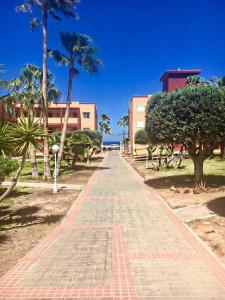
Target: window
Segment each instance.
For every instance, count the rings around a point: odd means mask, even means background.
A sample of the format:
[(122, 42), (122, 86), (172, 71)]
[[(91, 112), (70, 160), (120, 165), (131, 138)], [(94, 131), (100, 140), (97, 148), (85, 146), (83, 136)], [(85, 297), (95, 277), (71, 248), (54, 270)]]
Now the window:
[(144, 121), (137, 121), (137, 128), (144, 128), (145, 124), (144, 126)]
[(53, 113), (48, 112), (48, 117), (52, 118), (53, 117)]
[(90, 128), (83, 128), (83, 130), (90, 130)]
[(145, 112), (145, 107), (143, 106), (138, 106), (137, 108), (137, 112)]
[(90, 117), (90, 112), (83, 112), (83, 118), (85, 119), (89, 119)]

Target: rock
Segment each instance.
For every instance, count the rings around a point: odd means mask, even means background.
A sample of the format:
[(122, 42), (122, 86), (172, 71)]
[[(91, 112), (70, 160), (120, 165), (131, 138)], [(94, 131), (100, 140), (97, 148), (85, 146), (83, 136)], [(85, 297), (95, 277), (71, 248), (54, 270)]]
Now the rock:
[(202, 192), (202, 190), (198, 189), (193, 189), (193, 193), (196, 194), (201, 194)]
[(177, 189), (173, 192), (177, 193), (181, 193), (180, 190)]
[(225, 186), (222, 186), (218, 188), (218, 191), (225, 191)]
[(188, 189), (186, 189), (182, 192), (185, 194), (189, 194), (191, 191)]
[(170, 189), (170, 191), (176, 191), (176, 189), (173, 185)]

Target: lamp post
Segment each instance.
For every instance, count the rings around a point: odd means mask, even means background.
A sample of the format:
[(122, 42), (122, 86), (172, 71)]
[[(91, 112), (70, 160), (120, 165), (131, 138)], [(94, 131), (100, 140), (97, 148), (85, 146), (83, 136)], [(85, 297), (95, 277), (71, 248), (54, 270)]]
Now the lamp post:
[(59, 189), (58, 191), (57, 180), (56, 166), (57, 164), (57, 153), (59, 150), (59, 146), (58, 144), (54, 144), (52, 147), (52, 152), (54, 153), (55, 157), (55, 161), (54, 176), (54, 180), (53, 189), (53, 193), (58, 193)]

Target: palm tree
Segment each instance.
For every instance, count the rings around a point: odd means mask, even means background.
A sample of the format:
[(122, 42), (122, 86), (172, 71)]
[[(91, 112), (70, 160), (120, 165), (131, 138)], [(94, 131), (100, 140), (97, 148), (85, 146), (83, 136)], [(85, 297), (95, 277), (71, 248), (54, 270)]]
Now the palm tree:
[(111, 132), (110, 125), (111, 118), (106, 114), (104, 114), (104, 113), (100, 115), (100, 119), (101, 117), (99, 124), (100, 128), (100, 132), (102, 139), (102, 150), (103, 148), (103, 139), (104, 133), (108, 135), (110, 135)]
[(125, 116), (124, 114), (117, 123), (117, 125), (121, 126), (123, 130), (123, 143), (125, 140), (126, 132), (126, 128), (129, 124), (129, 117), (126, 113)]
[(0, 202), (2, 201), (9, 195), (16, 185), (21, 172), (24, 166), (27, 154), (31, 146), (35, 149), (40, 149), (39, 142), (44, 136), (44, 132), (42, 128), (37, 121), (36, 123), (30, 115), (26, 118), (21, 118), (17, 124), (9, 126), (9, 130), (5, 133), (10, 137), (11, 148), (11, 152), (15, 151), (22, 156), (19, 168), (17, 170), (15, 175), (12, 180), (10, 185), (4, 193), (0, 197)]
[(225, 75), (224, 75), (220, 78), (214, 77), (209, 80), (209, 83), (214, 84), (221, 88), (224, 87), (225, 87)]
[(32, 13), (34, 8), (37, 8), (39, 12), (39, 16), (35, 17), (31, 20), (30, 25), (32, 30), (40, 24), (40, 16), (42, 20), (43, 49), (43, 75), (42, 85), (43, 107), (43, 119), (45, 135), (44, 144), (44, 178), (46, 179), (51, 177), (49, 161), (48, 133), (48, 107), (47, 78), (47, 69), (48, 71), (47, 62), (47, 44), (48, 22), (48, 17), (50, 16), (57, 21), (61, 20), (61, 15), (67, 17), (77, 18), (77, 14), (75, 10), (80, 0), (24, 0), (23, 4), (16, 7), (17, 12), (25, 12)]
[(84, 69), (90, 73), (95, 73), (98, 71), (98, 67), (101, 63), (101, 61), (95, 57), (96, 49), (92, 40), (89, 36), (73, 32), (74, 33), (62, 33), (60, 34), (62, 46), (66, 52), (62, 53), (56, 50), (48, 50), (49, 56), (55, 59), (56, 63), (60, 65), (66, 65), (68, 68), (68, 87), (66, 107), (63, 126), (60, 143), (60, 148), (58, 154), (57, 166), (56, 170), (57, 176), (60, 171), (61, 161), (63, 156), (63, 152), (66, 136), (68, 122), (70, 110), (70, 106), (72, 94), (72, 88), (73, 80), (75, 76), (79, 75), (79, 69)]
[[(20, 73), (19, 77), (12, 80), (8, 82), (7, 87), (9, 94), (4, 97), (3, 100), (6, 103), (12, 106), (19, 103), (20, 105), (20, 111), (22, 116), (29, 115), (34, 118), (35, 114), (34, 105), (37, 103), (42, 111), (43, 107), (43, 100), (41, 87), (42, 85), (42, 69), (32, 64), (28, 64), (23, 67)], [(57, 90), (54, 84), (52, 74), (48, 71), (48, 99), (56, 101), (60, 98), (61, 94), (59, 90)], [(38, 177), (38, 172), (36, 158), (36, 151), (31, 146), (30, 150), (30, 154), (32, 174), (33, 177)]]

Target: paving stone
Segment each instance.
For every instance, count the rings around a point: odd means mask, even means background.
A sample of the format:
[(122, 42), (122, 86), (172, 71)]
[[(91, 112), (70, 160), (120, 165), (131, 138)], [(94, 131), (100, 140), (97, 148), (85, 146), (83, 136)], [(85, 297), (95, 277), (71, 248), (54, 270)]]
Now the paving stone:
[(225, 300), (225, 270), (186, 228), (157, 195), (154, 191), (145, 186), (133, 169), (122, 159), (115, 150), (106, 156), (101, 169), (96, 171), (62, 223), (30, 252), (0, 280), (0, 299), (30, 299), (69, 300), (73, 299), (86, 300), (144, 300), (156, 299), (205, 300), (209, 299), (218, 300)]

